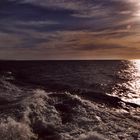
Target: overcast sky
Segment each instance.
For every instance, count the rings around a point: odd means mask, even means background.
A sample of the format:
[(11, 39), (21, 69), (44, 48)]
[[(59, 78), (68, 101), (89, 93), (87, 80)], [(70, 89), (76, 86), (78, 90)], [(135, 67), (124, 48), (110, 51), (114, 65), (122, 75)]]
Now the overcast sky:
[(68, 59), (129, 59), (140, 58), (140, 0), (0, 0), (0, 59)]

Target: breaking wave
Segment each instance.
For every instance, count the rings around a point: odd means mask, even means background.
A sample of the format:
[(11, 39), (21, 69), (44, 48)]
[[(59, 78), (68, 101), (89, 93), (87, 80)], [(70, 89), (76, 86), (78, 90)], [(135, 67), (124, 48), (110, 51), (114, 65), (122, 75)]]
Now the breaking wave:
[[(28, 96), (14, 104), (11, 104), (11, 107), (6, 108), (8, 113), (3, 115), (1, 113), (0, 134), (0, 139), (7, 140), (11, 139), (12, 140), (39, 140), (37, 139), (46, 140), (90, 140), (102, 140), (106, 139), (116, 140), (122, 138), (140, 138), (139, 134), (140, 128), (138, 124), (140, 120), (137, 114), (133, 112), (133, 116), (129, 111), (124, 109), (120, 109), (110, 108), (102, 104), (97, 104), (96, 102), (88, 100), (83, 98), (78, 95), (71, 94), (67, 92), (47, 92), (41, 89), (37, 89), (29, 92)], [(126, 129), (130, 127), (132, 129)]]
[(9, 118), (6, 119), (8, 120), (3, 120), (0, 124), (0, 139), (3, 140), (28, 140), (35, 139), (36, 137), (33, 133), (30, 127), (28, 127), (30, 126), (24, 123), (15, 121), (14, 119), (9, 117)]

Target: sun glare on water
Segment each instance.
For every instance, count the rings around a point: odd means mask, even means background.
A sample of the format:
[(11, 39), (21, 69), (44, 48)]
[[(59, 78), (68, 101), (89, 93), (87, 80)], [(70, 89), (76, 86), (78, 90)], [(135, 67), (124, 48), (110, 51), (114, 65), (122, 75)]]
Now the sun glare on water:
[(140, 60), (131, 60), (132, 65), (134, 66), (135, 71), (136, 72), (132, 73), (133, 78), (134, 77), (132, 81), (131, 82), (131, 87), (132, 85), (134, 92), (135, 90), (135, 96), (130, 99), (127, 99), (128, 102), (130, 102), (140, 105)]
[(136, 59), (138, 60), (132, 60), (132, 62), (139, 73), (140, 75), (140, 59)]

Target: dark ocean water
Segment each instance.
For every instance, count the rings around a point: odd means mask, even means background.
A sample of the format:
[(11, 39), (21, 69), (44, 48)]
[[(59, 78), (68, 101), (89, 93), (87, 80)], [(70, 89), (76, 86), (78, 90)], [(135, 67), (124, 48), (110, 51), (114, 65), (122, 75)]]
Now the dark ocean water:
[(96, 140), (100, 139), (119, 140), (140, 140), (140, 65), (139, 61), (0, 61), (0, 140), (75, 140)]

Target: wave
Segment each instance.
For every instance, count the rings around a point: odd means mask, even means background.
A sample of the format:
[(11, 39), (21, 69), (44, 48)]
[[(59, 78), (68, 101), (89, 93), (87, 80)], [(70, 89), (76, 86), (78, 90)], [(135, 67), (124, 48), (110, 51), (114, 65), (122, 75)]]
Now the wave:
[[(1, 115), (0, 124), (0, 139), (7, 140), (11, 139), (12, 140), (39, 140), (37, 139), (46, 140), (95, 140), (101, 140), (106, 139), (117, 140), (121, 138), (131, 138), (133, 139), (140, 138), (139, 132), (140, 130), (139, 124), (140, 120), (137, 113), (133, 111), (133, 117), (128, 110), (116, 108), (109, 107), (104, 104), (100, 104), (83, 97), (79, 95), (73, 94), (68, 93), (70, 92), (47, 92), (41, 89), (36, 89), (29, 92), (28, 96), (27, 96), (21, 100), (14, 104), (10, 108), (6, 108), (8, 113)], [(130, 129), (126, 128), (132, 128)]]
[(24, 123), (15, 121), (13, 118), (9, 117), (9, 118), (6, 119), (8, 120), (3, 120), (0, 124), (0, 139), (3, 140), (27, 140), (36, 139), (36, 138), (35, 134), (34, 134), (29, 126), (30, 125), (28, 125)]
[(81, 135), (79, 139), (80, 140), (108, 140), (110, 139), (106, 139), (103, 135), (99, 134), (96, 132), (92, 132), (90, 133)]
[(11, 139), (12, 140), (51, 140), (102, 140), (106, 139), (116, 140), (126, 138), (136, 139), (140, 138), (139, 132), (140, 132), (139, 121), (140, 123), (139, 111), (139, 107), (121, 100), (121, 99), (100, 93), (96, 92), (78, 91), (66, 92), (62, 91), (52, 92), (48, 92), (40, 88), (29, 88), (16, 85), (10, 81), (2, 78), (0, 80), (0, 139), (7, 140)]
[(22, 95), (23, 97), (23, 93), (21, 89), (21, 88), (13, 84), (9, 81), (3, 78), (0, 78), (0, 98), (2, 98), (10, 102), (15, 101), (19, 98), (21, 98)]

